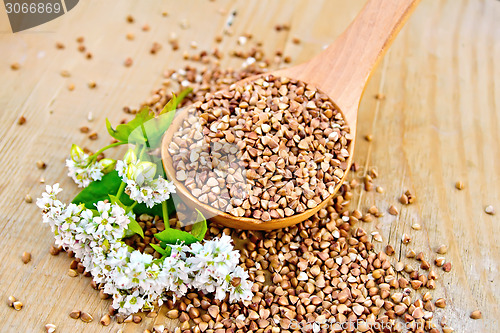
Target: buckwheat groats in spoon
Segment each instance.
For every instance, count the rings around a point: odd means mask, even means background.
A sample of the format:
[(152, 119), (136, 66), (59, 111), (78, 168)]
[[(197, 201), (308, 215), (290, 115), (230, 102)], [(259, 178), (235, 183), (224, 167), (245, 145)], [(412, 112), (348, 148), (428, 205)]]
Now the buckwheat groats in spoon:
[(177, 180), (181, 182), (197, 200), (214, 208), (237, 217), (250, 217), (264, 221), (292, 216), (314, 208), (331, 195), (342, 178), (347, 167), (348, 146), (352, 139), (349, 129), (342, 115), (324, 93), (300, 81), (269, 75), (264, 75), (255, 80), (230, 86), (226, 91), (206, 95), (204, 100), (191, 105), (180, 127), (174, 134), (169, 147)]

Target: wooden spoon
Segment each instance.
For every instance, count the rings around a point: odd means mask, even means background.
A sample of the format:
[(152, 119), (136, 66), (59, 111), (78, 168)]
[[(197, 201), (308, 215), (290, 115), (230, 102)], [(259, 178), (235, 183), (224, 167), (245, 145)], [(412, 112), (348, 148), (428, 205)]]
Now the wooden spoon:
[[(353, 137), (355, 138), (358, 107), (366, 84), (372, 72), (407, 19), (420, 0), (369, 0), (357, 17), (343, 33), (326, 49), (308, 62), (287, 69), (283, 69), (269, 73), (279, 77), (286, 77), (302, 81), (315, 87), (328, 95), (335, 105), (342, 113), (350, 128)], [(304, 221), (325, 206), (332, 198), (334, 193), (316, 207), (302, 213), (279, 219), (275, 219), (265, 222), (257, 219), (244, 217), (237, 217), (218, 210), (209, 205), (199, 202), (182, 183), (176, 180), (176, 174), (168, 148), (174, 134), (179, 128), (187, 114), (187, 107), (176, 116), (176, 117), (164, 136), (162, 144), (162, 157), (167, 177), (173, 181), (177, 188), (177, 192), (184, 201), (190, 208), (197, 209), (217, 222), (228, 227), (251, 230), (267, 230), (281, 228)], [(348, 167), (342, 179), (335, 189), (335, 193), (344, 181), (351, 164), (354, 151), (354, 140), (350, 142), (349, 151)], [(250, 78), (245, 81), (254, 79)]]

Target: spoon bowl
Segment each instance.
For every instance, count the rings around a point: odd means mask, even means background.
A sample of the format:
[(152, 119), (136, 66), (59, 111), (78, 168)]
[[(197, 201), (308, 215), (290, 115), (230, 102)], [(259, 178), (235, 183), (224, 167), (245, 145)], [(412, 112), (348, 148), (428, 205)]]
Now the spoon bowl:
[[(165, 133), (162, 144), (162, 158), (167, 177), (173, 181), (176, 187), (176, 193), (182, 198), (184, 203), (192, 209), (197, 209), (205, 215), (212, 217), (211, 219), (225, 226), (239, 229), (252, 230), (270, 230), (282, 228), (299, 223), (307, 219), (316, 213), (326, 205), (333, 197), (343, 183), (347, 175), (347, 169), (340, 181), (336, 186), (333, 193), (314, 208), (305, 210), (303, 213), (295, 214), (289, 217), (274, 219), (267, 221), (263, 221), (259, 219), (247, 217), (237, 217), (217, 209), (207, 204), (201, 202), (191, 194), (190, 190), (185, 187), (184, 184), (176, 179), (176, 172), (171, 154), (168, 150), (168, 146), (172, 140), (174, 134), (179, 129), (189, 110), (188, 108), (184, 108), (177, 114), (169, 128), (169, 130)], [(348, 147), (349, 156), (347, 160), (347, 164), (349, 168), (352, 163), (354, 144), (354, 138), (350, 143)], [(256, 76), (247, 79), (251, 81), (261, 76)]]
[[(327, 95), (337, 110), (339, 110), (349, 126), (352, 139), (348, 147), (349, 156), (347, 160), (347, 166), (343, 176), (329, 196), (315, 207), (291, 216), (268, 221), (247, 217), (237, 217), (219, 210), (207, 204), (201, 202), (185, 187), (183, 183), (177, 180), (172, 158), (168, 148), (173, 137), (188, 114), (189, 109), (185, 108), (177, 114), (163, 138), (162, 145), (162, 160), (168, 178), (173, 181), (177, 189), (177, 193), (188, 207), (199, 210), (204, 214), (222, 225), (234, 228), (250, 230), (269, 230), (287, 227), (302, 222), (323, 208), (333, 197), (344, 182), (352, 163), (355, 140), (358, 107), (366, 84), (373, 70), (420, 0), (370, 0), (347, 29), (339, 36), (335, 42), (317, 56), (305, 63), (289, 68), (271, 72), (263, 75), (271, 74), (277, 77), (285, 77), (301, 81), (316, 88)], [(260, 75), (237, 82), (242, 83), (250, 82), (262, 75)]]

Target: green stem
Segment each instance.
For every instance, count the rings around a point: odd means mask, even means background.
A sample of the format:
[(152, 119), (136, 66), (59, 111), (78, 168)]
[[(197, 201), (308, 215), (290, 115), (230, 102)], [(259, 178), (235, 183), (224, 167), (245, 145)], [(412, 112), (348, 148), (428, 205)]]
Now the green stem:
[(124, 142), (120, 141), (109, 145), (102, 148), (92, 155), (91, 155), (89, 160), (92, 161), (96, 159), (101, 153), (108, 149), (125, 144), (129, 143), (128, 142)]
[(139, 156), (139, 160), (142, 161), (144, 161), (143, 156), (144, 153), (146, 148), (146, 145), (142, 145), (144, 146), (142, 147), (138, 156)]
[(144, 137), (146, 141), (145, 143), (147, 147), (150, 147), (149, 141), (145, 128), (144, 123), (141, 124), (141, 129)]
[(129, 211), (133, 211), (133, 208), (139, 203), (135, 201), (134, 202), (130, 207), (129, 205)]
[(117, 193), (116, 194), (116, 198), (118, 201), (121, 195), (124, 191), (126, 184), (126, 183), (122, 181), (119, 188)]
[(169, 219), (168, 213), (167, 200), (162, 202), (162, 211), (165, 228), (165, 229), (170, 228)]

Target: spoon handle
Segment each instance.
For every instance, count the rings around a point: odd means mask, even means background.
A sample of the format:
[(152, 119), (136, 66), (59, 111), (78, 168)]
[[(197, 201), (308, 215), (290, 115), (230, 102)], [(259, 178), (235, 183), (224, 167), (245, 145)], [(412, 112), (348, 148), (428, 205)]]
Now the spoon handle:
[(357, 111), (362, 93), (371, 73), (390, 45), (420, 0), (369, 0), (355, 19), (343, 33), (326, 49), (308, 62), (290, 69), (294, 76), (315, 85), (330, 96), (346, 117), (351, 127), (355, 127)]

